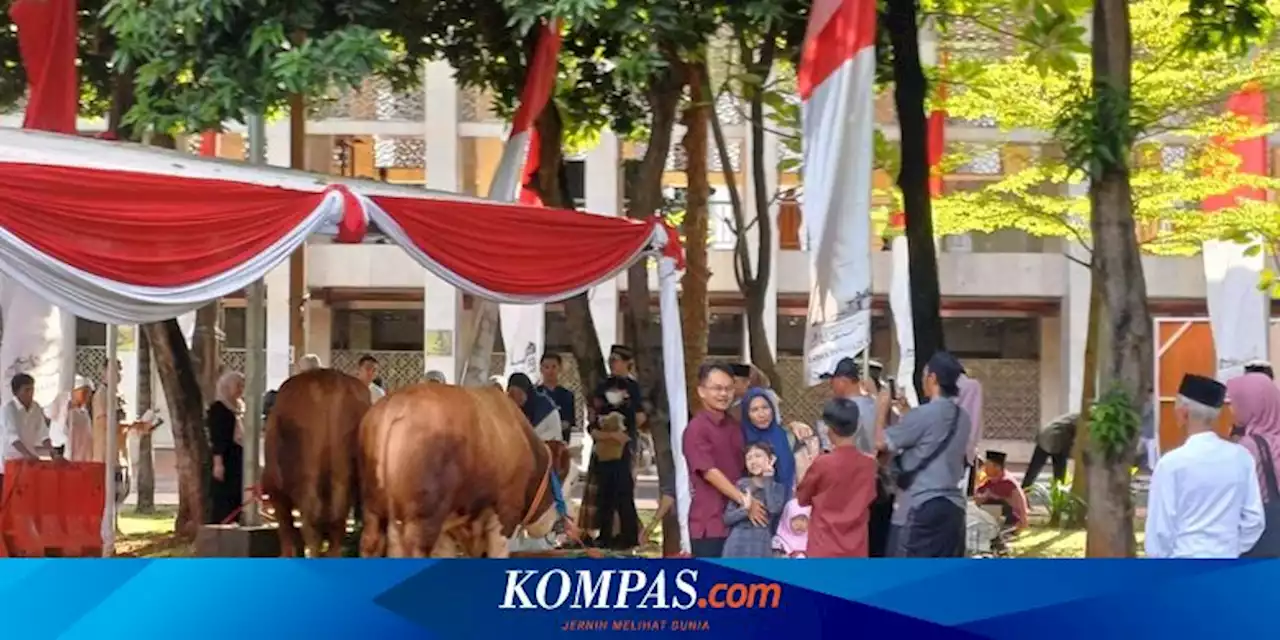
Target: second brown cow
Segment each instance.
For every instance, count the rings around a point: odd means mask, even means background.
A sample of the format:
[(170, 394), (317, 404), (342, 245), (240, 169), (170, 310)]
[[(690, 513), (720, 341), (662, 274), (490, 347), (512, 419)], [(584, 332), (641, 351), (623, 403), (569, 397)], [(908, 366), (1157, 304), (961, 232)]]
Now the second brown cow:
[(500, 390), (487, 387), (475, 389), (427, 383), (399, 391), (380, 402), (367, 414), (360, 429), (361, 469), (364, 528), (361, 543), (361, 556), (420, 557), (506, 557), (508, 540), (519, 526), (534, 537), (548, 534), (557, 520), (549, 477), (554, 472), (552, 456), (514, 403)]

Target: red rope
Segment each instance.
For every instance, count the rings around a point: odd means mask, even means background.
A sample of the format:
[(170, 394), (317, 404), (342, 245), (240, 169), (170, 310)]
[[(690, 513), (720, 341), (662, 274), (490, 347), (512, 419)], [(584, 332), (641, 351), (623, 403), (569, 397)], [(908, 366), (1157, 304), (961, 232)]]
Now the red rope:
[(243, 511), (245, 507), (254, 502), (262, 503), (264, 499), (262, 488), (260, 484), (249, 487), (246, 492), (250, 497), (219, 523), (225, 525), (234, 522)]

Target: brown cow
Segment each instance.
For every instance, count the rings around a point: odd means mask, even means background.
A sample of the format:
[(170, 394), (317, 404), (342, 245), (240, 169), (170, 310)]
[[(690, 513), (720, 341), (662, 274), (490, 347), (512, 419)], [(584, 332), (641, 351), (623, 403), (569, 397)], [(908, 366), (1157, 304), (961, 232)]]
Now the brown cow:
[[(264, 492), (279, 521), (279, 533), (283, 557), (293, 557), (303, 542), (312, 557), (321, 557), (323, 542), (328, 541), (328, 557), (340, 557), (348, 513), (358, 498), (358, 435), (360, 422), (371, 405), (368, 387), (352, 376), (332, 369), (316, 369), (297, 374), (285, 381), (278, 391), (265, 430), (265, 465), (262, 484)], [(292, 512), (296, 508), (301, 516), (302, 532), (299, 539)]]
[(396, 392), (377, 404), (363, 420), (360, 433), (362, 493), (364, 520), (361, 555), (400, 557), (506, 557), (508, 540), (519, 526), (532, 536), (546, 536), (557, 520), (548, 473), (554, 473), (550, 450), (537, 438), (527, 419), (502, 390), (489, 387), (467, 388), (437, 384), (421, 384)]

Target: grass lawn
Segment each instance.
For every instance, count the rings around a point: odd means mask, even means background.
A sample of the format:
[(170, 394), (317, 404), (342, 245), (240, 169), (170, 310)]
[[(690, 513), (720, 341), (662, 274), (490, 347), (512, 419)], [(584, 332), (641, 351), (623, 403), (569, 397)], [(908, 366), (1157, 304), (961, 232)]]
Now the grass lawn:
[[(1087, 538), (1085, 530), (1065, 530), (1054, 527), (1032, 525), (1012, 542), (1012, 556), (1019, 558), (1084, 558)], [(1138, 557), (1142, 557), (1144, 540), (1144, 523), (1135, 523)]]
[(115, 545), (115, 555), (122, 557), (162, 558), (167, 557), (189, 557), (193, 555), (193, 550), (190, 544), (179, 541), (174, 536), (175, 507), (158, 508), (154, 514), (136, 514), (131, 507), (124, 507), (119, 516), (119, 529)]

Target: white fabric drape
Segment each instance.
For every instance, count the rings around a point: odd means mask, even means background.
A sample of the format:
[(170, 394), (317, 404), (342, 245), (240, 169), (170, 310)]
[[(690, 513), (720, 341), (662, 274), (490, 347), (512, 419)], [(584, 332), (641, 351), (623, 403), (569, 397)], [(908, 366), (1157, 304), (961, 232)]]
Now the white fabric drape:
[(1206, 300), (1217, 359), (1216, 370), (1217, 379), (1224, 382), (1243, 373), (1244, 365), (1253, 360), (1268, 360), (1268, 341), (1270, 294), (1258, 287), (1265, 264), (1265, 250), (1249, 257), (1245, 253), (1248, 246), (1229, 241), (1211, 240), (1203, 243), (1203, 258), (1206, 281)]
[(51, 258), (5, 229), (0, 228), (0, 272), (22, 284), (40, 297), (80, 317), (108, 324), (131, 324), (160, 321), (175, 318), (207, 302), (236, 292), (261, 279), (275, 266), (284, 260), (311, 235), (323, 227), (340, 222), (343, 211), (343, 197), (336, 191), (329, 191), (315, 210), (300, 225), (277, 241), (262, 253), (248, 260), (242, 267), (191, 284), (169, 288), (162, 288), (122, 283), (93, 274)]
[(903, 235), (893, 239), (891, 247), (893, 267), (889, 300), (894, 322), (899, 354), (896, 382), (911, 406), (918, 406), (918, 399), (914, 383), (915, 353), (912, 308), (910, 294), (909, 255), (907, 239)]
[[(869, 346), (871, 315), (870, 209), (873, 150), (873, 90), (875, 59), (874, 39), (863, 42), (848, 37), (826, 51), (820, 34), (832, 29), (848, 30), (849, 35), (874, 28), (874, 4), (867, 0), (831, 0), (811, 17), (805, 48), (815, 47), (816, 57), (844, 60), (831, 74), (816, 80), (802, 107), (805, 196), (802, 204), (810, 262), (810, 290), (805, 342), (805, 375), (808, 385), (819, 384), (821, 375), (832, 371), (841, 358), (854, 356)], [(845, 46), (861, 46), (856, 50), (838, 50)], [(818, 21), (820, 14), (828, 15), (829, 20)]]
[(688, 470), (683, 451), (683, 435), (688, 422), (688, 399), (686, 395), (683, 338), (678, 296), (678, 283), (680, 275), (674, 259), (665, 256), (659, 260), (659, 281), (660, 321), (663, 356), (663, 374), (668, 397), (669, 427), (675, 470), (676, 501), (681, 533), (681, 547), (683, 552), (690, 553), (689, 520), (689, 511), (691, 504), (691, 491)]
[[(74, 325), (64, 321), (64, 311), (12, 278), (0, 275), (0, 311), (3, 315), (0, 339), (0, 363), (3, 379), (0, 383), (0, 403), (8, 402), (13, 396), (9, 382), (17, 373), (26, 373), (35, 379), (35, 400), (43, 407), (50, 407), (61, 393), (69, 390), (69, 383), (64, 381), (66, 371), (74, 372), (75, 362)], [(72, 333), (65, 332), (68, 324), (72, 326)]]

